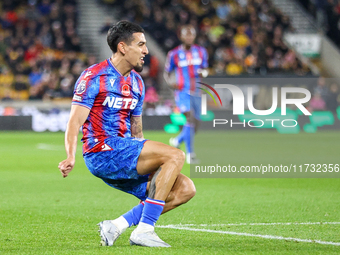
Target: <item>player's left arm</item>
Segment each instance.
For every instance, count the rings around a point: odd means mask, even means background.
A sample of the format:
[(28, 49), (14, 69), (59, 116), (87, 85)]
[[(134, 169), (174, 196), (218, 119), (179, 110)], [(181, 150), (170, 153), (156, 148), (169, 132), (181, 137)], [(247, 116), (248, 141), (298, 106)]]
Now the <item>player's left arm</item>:
[(132, 114), (131, 119), (131, 136), (133, 137), (140, 138), (144, 139), (142, 127), (142, 115), (138, 116), (133, 116)]
[(202, 63), (200, 67), (197, 71), (197, 72), (201, 78), (204, 78), (208, 76), (209, 75), (208, 62), (208, 54), (206, 49), (202, 47), (201, 49), (202, 55), (203, 56), (202, 59)]
[(140, 78), (139, 76), (138, 81), (140, 92), (140, 97), (138, 102), (136, 106), (132, 111), (130, 114), (130, 127), (131, 135), (132, 137), (144, 139), (142, 128), (142, 118), (143, 106), (145, 95), (145, 86), (143, 81), (141, 77)]

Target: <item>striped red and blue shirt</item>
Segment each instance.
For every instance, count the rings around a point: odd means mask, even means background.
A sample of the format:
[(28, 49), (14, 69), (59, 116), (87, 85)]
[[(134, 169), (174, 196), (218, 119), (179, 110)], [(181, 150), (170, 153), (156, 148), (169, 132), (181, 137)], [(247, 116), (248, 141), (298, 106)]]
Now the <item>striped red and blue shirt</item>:
[(198, 73), (198, 69), (203, 69), (208, 68), (208, 54), (205, 48), (201, 46), (196, 45), (192, 45), (190, 49), (186, 50), (183, 45), (181, 45), (168, 52), (165, 67), (165, 71), (169, 73), (174, 70), (176, 77), (176, 82), (180, 91), (191, 94), (198, 93), (197, 82), (201, 80)]
[(102, 151), (105, 146), (105, 139), (112, 137), (131, 137), (130, 120), (130, 116), (140, 116), (142, 113), (142, 108), (145, 92), (144, 84), (142, 78), (136, 71), (132, 70), (128, 77), (124, 77), (112, 64), (109, 59), (85, 69), (78, 79), (75, 85), (74, 94), (72, 104), (80, 105), (91, 110), (82, 128), (83, 132), (83, 153)]

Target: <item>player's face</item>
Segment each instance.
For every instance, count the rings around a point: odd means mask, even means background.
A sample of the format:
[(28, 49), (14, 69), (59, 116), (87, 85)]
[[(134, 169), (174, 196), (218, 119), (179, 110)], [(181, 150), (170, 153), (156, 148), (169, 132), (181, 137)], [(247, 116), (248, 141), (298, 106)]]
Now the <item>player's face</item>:
[(196, 36), (196, 32), (194, 28), (192, 27), (184, 27), (181, 31), (181, 39), (182, 43), (186, 45), (186, 46), (190, 46), (194, 43)]
[(143, 33), (135, 33), (133, 34), (134, 40), (129, 44), (131, 45), (127, 45), (127, 49), (125, 57), (128, 62), (132, 65), (134, 70), (138, 72), (140, 72), (143, 70), (144, 60), (143, 58), (148, 54), (148, 49), (146, 45), (146, 41), (145, 37)]

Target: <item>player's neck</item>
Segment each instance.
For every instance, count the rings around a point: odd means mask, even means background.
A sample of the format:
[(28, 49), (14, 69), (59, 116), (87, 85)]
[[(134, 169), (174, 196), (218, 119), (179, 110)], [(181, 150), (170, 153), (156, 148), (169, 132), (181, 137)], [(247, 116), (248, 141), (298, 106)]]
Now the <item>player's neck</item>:
[(118, 57), (116, 57), (112, 56), (109, 60), (116, 70), (123, 76), (129, 76), (131, 69), (124, 60)]
[(183, 49), (188, 50), (190, 50), (192, 45), (190, 45), (182, 44)]

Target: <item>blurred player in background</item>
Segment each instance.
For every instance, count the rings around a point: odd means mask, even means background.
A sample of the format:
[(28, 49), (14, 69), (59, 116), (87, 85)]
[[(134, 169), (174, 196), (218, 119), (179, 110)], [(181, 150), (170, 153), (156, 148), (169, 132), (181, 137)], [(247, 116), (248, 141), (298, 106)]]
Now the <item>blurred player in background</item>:
[[(196, 31), (192, 25), (184, 25), (180, 31), (180, 37), (182, 44), (168, 52), (165, 68), (164, 77), (167, 82), (175, 91), (175, 101), (178, 108), (186, 117), (187, 121), (180, 134), (176, 137), (170, 139), (170, 145), (178, 148), (183, 141), (185, 144), (187, 153), (186, 158), (187, 163), (199, 163), (194, 152), (194, 135), (197, 130), (200, 118), (201, 106), (201, 93), (197, 86), (201, 77), (206, 77), (208, 74), (208, 55), (206, 49), (193, 43), (196, 37)], [(176, 79), (175, 83), (170, 79), (172, 70), (175, 72)]]
[[(185, 160), (184, 153), (180, 150), (161, 143), (144, 139), (142, 128), (142, 108), (145, 92), (144, 82), (138, 72), (142, 72), (145, 57), (148, 53), (143, 29), (138, 25), (122, 20), (108, 30), (107, 41), (113, 53), (112, 57), (85, 70), (76, 82), (70, 117), (65, 135), (65, 146), (68, 158), (58, 164), (63, 177), (67, 177), (74, 167), (78, 133), (81, 126), (83, 131), (83, 155), (86, 165), (93, 175), (100, 178), (110, 186), (135, 196), (141, 200), (139, 204), (123, 215), (114, 220), (106, 220), (99, 223), (102, 245), (112, 246), (115, 241), (128, 227), (139, 225), (130, 235), (130, 244), (151, 247), (170, 247), (170, 245), (161, 240), (154, 231), (154, 226), (160, 215), (186, 202), (194, 196), (195, 190), (193, 182), (187, 177), (180, 173)], [(120, 205), (112, 204), (113, 208)]]

